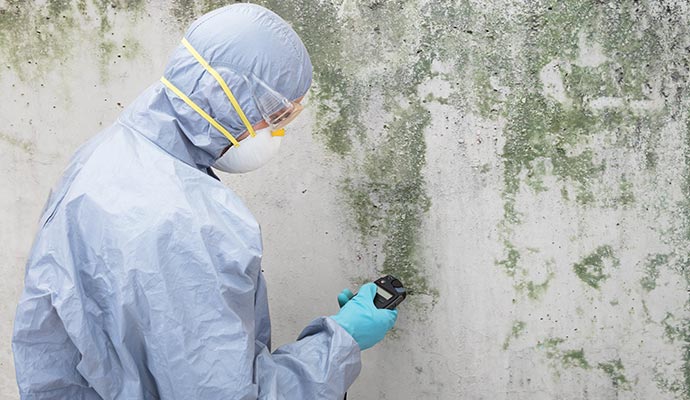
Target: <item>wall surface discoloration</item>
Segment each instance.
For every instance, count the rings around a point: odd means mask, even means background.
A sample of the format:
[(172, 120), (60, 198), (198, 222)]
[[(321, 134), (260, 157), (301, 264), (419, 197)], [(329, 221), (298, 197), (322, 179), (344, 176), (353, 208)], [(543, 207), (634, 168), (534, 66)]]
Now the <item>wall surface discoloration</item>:
[(622, 364), (620, 359), (612, 360), (613, 361), (600, 363), (599, 362), (598, 367), (606, 373), (611, 379), (612, 384), (614, 388), (624, 390), (630, 390), (630, 384), (624, 374), (624, 368)]
[[(594, 1), (358, 0), (258, 0), (290, 22), (306, 43), (314, 65), (314, 85), (305, 102), (307, 110), (288, 133), (280, 160), (253, 174), (222, 178), (243, 197), (262, 224), (266, 251), (264, 266), (270, 287), (276, 343), (289, 342), (312, 317), (336, 312), (335, 293), (387, 272), (400, 276), (415, 294), (402, 308), (394, 336), (364, 354), (364, 371), (350, 392), (353, 398), (493, 398), (497, 399), (620, 398), (690, 399), (690, 94), (690, 4), (683, 0)], [(107, 124), (146, 86), (158, 79), (168, 54), (194, 17), (235, 0), (62, 0), (32, 1), (0, 0), (0, 89), (8, 95), (0, 114), (0, 139), (3, 192), (0, 244), (5, 261), (0, 306), (0, 398), (17, 398), (8, 339), (26, 257), (45, 196), (76, 147)], [(384, 362), (398, 366), (394, 374), (373, 366)], [(323, 293), (294, 292), (294, 288), (323, 287)]]
[(599, 247), (573, 266), (574, 273), (586, 284), (596, 289), (600, 288), (601, 282), (611, 276), (606, 271), (620, 266), (620, 261), (615, 255), (610, 245), (605, 245)]

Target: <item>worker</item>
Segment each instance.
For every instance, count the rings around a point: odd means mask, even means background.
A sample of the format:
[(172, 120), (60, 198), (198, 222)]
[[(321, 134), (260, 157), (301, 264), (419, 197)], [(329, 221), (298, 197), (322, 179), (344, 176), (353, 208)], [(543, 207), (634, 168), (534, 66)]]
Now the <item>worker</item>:
[(335, 316), (317, 318), (303, 330), (296, 341), (270, 352), (270, 327), (266, 284), (261, 272), (262, 244), (259, 225), (239, 198), (217, 179), (210, 166), (229, 172), (246, 172), (260, 167), (276, 154), (285, 127), (302, 109), (300, 101), (312, 83), (312, 65), (304, 45), (291, 27), (276, 14), (255, 4), (236, 4), (212, 11), (194, 22), (174, 52), (160, 81), (147, 88), (121, 115), (117, 121), (79, 148), (48, 200), (27, 265), (24, 288), (15, 316), (13, 347), (18, 386), (22, 399), (340, 399), (361, 371), (360, 351), (375, 345), (395, 323), (397, 311), (377, 309), (373, 304), (374, 284), (364, 285), (356, 296), (346, 292), (337, 297), (343, 306)]

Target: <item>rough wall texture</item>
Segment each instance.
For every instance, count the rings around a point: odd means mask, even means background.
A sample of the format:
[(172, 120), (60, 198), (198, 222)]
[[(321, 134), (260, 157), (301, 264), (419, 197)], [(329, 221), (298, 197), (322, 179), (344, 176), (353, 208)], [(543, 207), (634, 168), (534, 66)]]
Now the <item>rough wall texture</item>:
[[(315, 85), (307, 100), (308, 112), (290, 131), (280, 159), (257, 173), (223, 179), (249, 203), (263, 227), (267, 252), (265, 261), (277, 343), (289, 342), (312, 317), (335, 313), (335, 296), (344, 285), (355, 286), (384, 272), (399, 275), (417, 294), (402, 307), (398, 326), (386, 342), (364, 354), (364, 371), (350, 393), (353, 399), (413, 398), (418, 399), (546, 399), (559, 398), (690, 399), (690, 93), (690, 4), (685, 0), (528, 0), (337, 0), (268, 0), (260, 2), (290, 21), (307, 44), (315, 67)], [(17, 398), (10, 344), (13, 313), (22, 286), (23, 268), (43, 202), (74, 149), (114, 118), (141, 90), (158, 78), (169, 52), (193, 17), (231, 1), (207, 0), (148, 1), (142, 0), (0, 0), (0, 88), (5, 97), (0, 112), (1, 182), (0, 269), (0, 398)]]

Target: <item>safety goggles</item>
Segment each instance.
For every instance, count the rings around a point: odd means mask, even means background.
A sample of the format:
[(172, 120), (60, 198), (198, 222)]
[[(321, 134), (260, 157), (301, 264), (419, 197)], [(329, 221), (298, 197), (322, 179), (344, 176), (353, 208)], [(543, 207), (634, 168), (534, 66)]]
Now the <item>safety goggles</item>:
[(271, 88), (265, 83), (253, 74), (249, 76), (242, 75), (250, 89), (254, 102), (262, 116), (269, 126), (274, 136), (282, 136), (284, 131), (284, 127), (295, 119), (303, 110), (303, 106), (299, 103), (289, 100)]
[[(253, 74), (247, 75), (233, 71), (242, 77), (249, 87), (254, 103), (271, 130), (273, 136), (284, 136), (284, 127), (296, 118), (303, 109), (302, 105), (286, 98)], [(185, 47), (204, 68), (211, 74), (221, 87), (251, 136), (255, 137), (256, 133), (227, 84), (220, 75), (193, 47), (184, 37), (181, 42)], [(239, 143), (227, 129), (202, 109), (180, 90), (163, 76), (161, 82), (228, 139), (236, 147), (240, 147)]]

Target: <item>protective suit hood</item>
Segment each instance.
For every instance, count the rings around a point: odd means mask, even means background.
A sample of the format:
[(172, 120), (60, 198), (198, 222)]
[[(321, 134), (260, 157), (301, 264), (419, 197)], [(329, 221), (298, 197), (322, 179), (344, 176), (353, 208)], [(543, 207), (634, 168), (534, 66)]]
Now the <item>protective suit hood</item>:
[[(235, 4), (218, 9), (200, 18), (191, 25), (185, 37), (221, 76), (228, 85), (252, 125), (258, 123), (262, 118), (252, 99), (251, 93), (241, 75), (253, 74), (288, 99), (293, 100), (305, 95), (312, 82), (312, 65), (305, 46), (290, 25), (276, 14), (260, 6), (251, 4)], [(205, 169), (220, 157), (222, 150), (230, 144), (229, 140), (161, 83), (156, 83), (145, 91), (120, 117), (120, 122), (138, 131), (173, 156), (198, 169)], [(173, 52), (163, 75), (167, 79), (222, 125), (236, 138), (246, 129), (218, 83), (194, 58), (181, 43)]]

